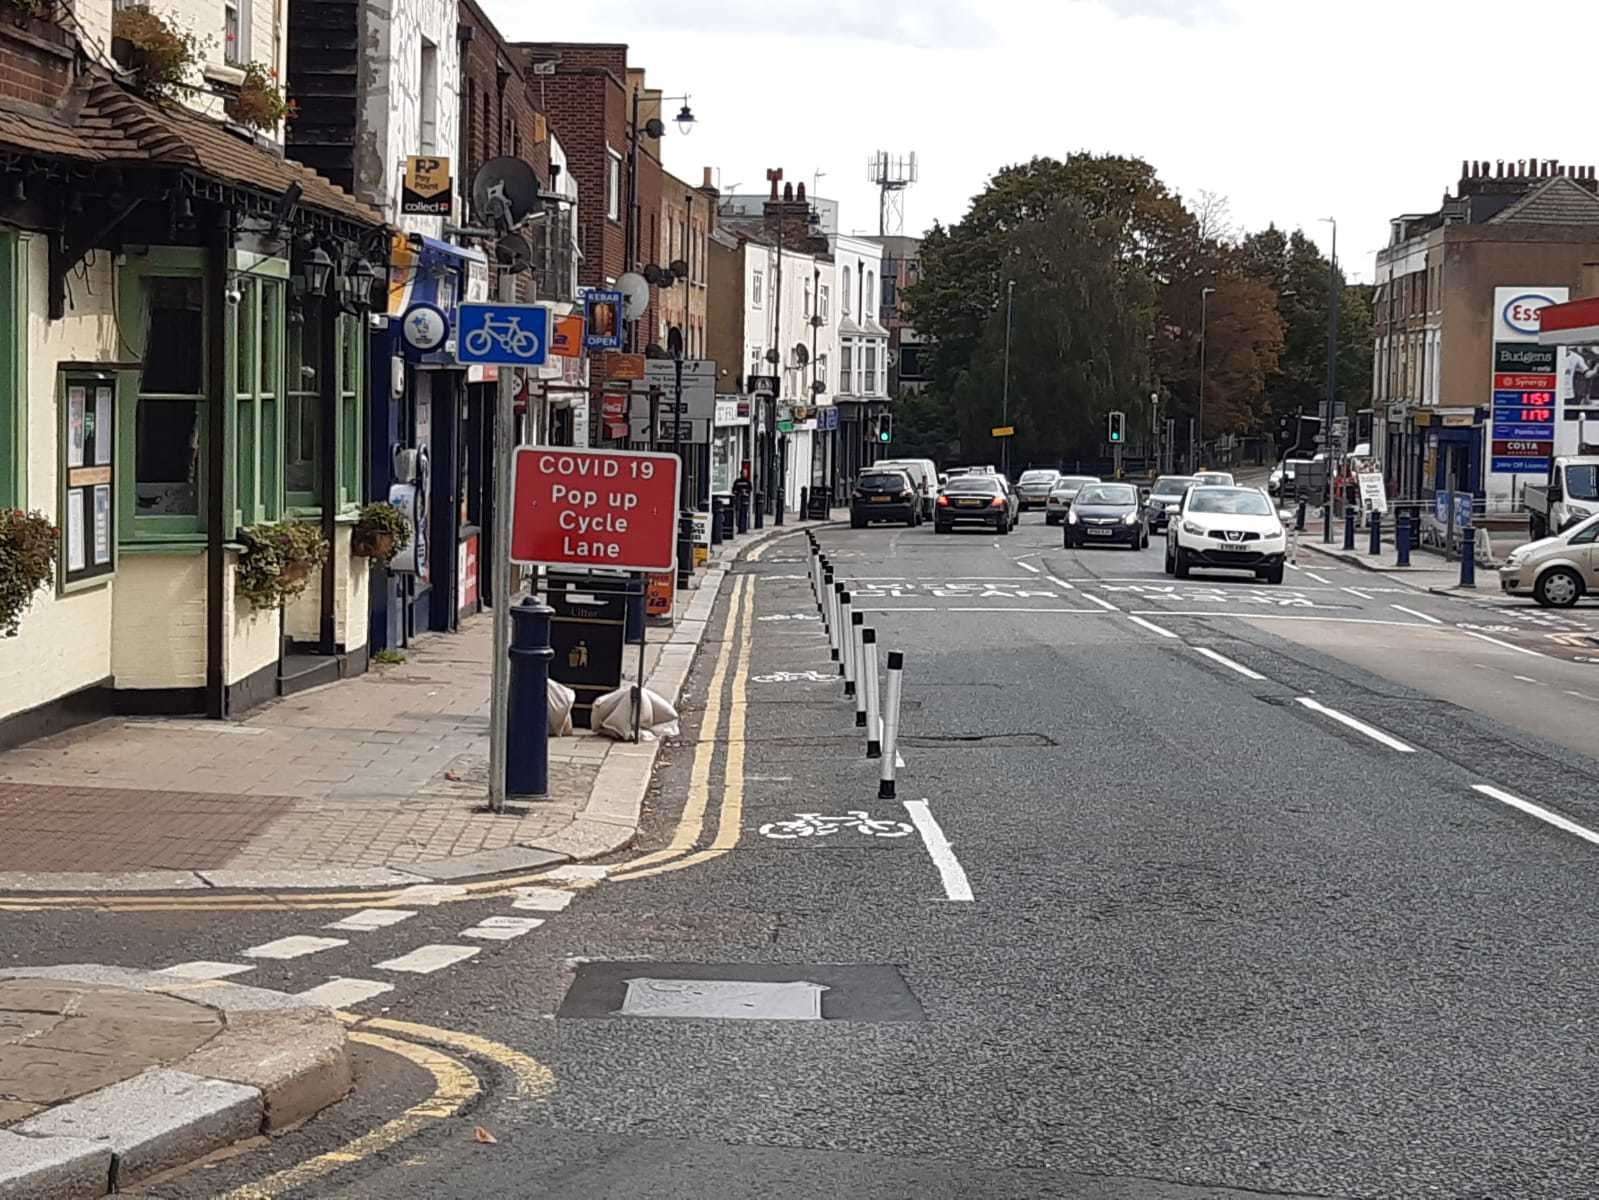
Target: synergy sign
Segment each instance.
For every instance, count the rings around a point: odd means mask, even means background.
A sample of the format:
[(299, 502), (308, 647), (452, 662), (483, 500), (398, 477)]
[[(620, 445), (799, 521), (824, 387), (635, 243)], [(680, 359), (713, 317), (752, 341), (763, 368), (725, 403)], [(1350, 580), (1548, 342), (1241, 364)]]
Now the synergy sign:
[(1547, 474), (1554, 447), (1558, 377), (1556, 348), (1538, 345), (1541, 311), (1548, 306), (1566, 301), (1567, 288), (1500, 287), (1495, 290), (1495, 338), (1493, 352), (1490, 469), (1493, 473)]

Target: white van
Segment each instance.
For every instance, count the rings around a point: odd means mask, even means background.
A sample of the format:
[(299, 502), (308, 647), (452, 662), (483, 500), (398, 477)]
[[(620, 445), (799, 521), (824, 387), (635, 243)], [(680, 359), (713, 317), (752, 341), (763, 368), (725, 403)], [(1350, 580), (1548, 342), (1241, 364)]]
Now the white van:
[(938, 474), (932, 459), (882, 459), (871, 465), (873, 469), (899, 470), (907, 474), (919, 492), (924, 518), (933, 518), (939, 486)]

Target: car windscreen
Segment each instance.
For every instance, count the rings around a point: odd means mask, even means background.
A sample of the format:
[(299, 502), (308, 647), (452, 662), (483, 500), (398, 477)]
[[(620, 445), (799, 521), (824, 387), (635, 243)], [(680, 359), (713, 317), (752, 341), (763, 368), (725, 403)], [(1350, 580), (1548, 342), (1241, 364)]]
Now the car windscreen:
[(1076, 500), (1077, 505), (1136, 505), (1138, 497), (1134, 488), (1127, 486), (1088, 485), (1078, 493)]
[(988, 476), (963, 476), (950, 481), (944, 490), (950, 494), (996, 495), (1001, 492), (996, 478)]
[(1065, 476), (1058, 479), (1054, 485), (1055, 490), (1079, 491), (1084, 486), (1100, 482), (1096, 477)]
[(1566, 493), (1569, 498), (1588, 501), (1599, 500), (1599, 466), (1591, 465), (1573, 465), (1566, 468), (1565, 475)]
[(1194, 485), (1195, 480), (1189, 477), (1164, 477), (1157, 479), (1152, 489), (1152, 495), (1166, 497), (1179, 497), (1190, 487)]
[(864, 474), (859, 478), (858, 486), (861, 490), (872, 491), (886, 491), (899, 492), (907, 489), (909, 485), (907, 478), (903, 475), (895, 473), (877, 473), (875, 474)]
[(1232, 486), (1234, 482), (1232, 476), (1222, 473), (1196, 476), (1196, 482), (1205, 486)]
[(1046, 470), (1030, 470), (1023, 472), (1019, 479), (1020, 484), (1053, 482), (1057, 477), (1057, 472)]
[(1242, 489), (1202, 488), (1192, 492), (1189, 502), (1189, 512), (1260, 516), (1270, 516), (1274, 512), (1266, 497), (1258, 492)]

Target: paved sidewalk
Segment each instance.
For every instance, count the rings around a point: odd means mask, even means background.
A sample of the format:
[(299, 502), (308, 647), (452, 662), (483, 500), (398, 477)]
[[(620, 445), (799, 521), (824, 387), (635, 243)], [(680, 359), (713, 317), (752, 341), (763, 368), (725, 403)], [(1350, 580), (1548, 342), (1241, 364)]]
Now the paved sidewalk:
[(353, 1084), (345, 1030), (331, 1010), (272, 991), (114, 967), (79, 965), (0, 971), (0, 1200), (69, 1200), (106, 1195), (250, 1137), (290, 1128), (343, 1097)]
[[(602, 855), (628, 844), (659, 745), (619, 743), (587, 731), (550, 741), (551, 798), (523, 816), (496, 815), (486, 810), (492, 617), (487, 612), (465, 622), (460, 632), (419, 639), (399, 665), (374, 664), (367, 674), (270, 703), (235, 722), (111, 718), (0, 754), (0, 890), (161, 890), (191, 888), (379, 887), (453, 880)], [(724, 543), (695, 590), (680, 598), (676, 628), (650, 630), (645, 662), (645, 686), (677, 703), (728, 563), (750, 545), (812, 525), (796, 522)], [(637, 650), (625, 656), (624, 683), (637, 677)]]

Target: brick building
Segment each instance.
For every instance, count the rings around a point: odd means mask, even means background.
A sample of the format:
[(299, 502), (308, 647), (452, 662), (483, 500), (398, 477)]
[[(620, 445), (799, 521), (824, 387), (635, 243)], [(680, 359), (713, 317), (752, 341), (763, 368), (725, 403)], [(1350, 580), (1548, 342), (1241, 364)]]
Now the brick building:
[(469, 186), (477, 168), (490, 158), (507, 156), (521, 158), (532, 164), (541, 182), (549, 183), (550, 153), (546, 115), (540, 108), (539, 92), (526, 75), (526, 56), (520, 48), (506, 41), (474, 0), (460, 0), (457, 39), (460, 45), (462, 99), (458, 140), (462, 151), (457, 178), (463, 213), (468, 211)]
[[(690, 358), (706, 357), (708, 280), (707, 239), (715, 223), (718, 197), (707, 167), (702, 184), (694, 187), (663, 171), (656, 264), (670, 269), (676, 262), (688, 267), (688, 275), (672, 286), (660, 288), (656, 294), (656, 323), (652, 340), (664, 346), (673, 327), (683, 329), (685, 353)], [(738, 370), (737, 361), (721, 365)]]

